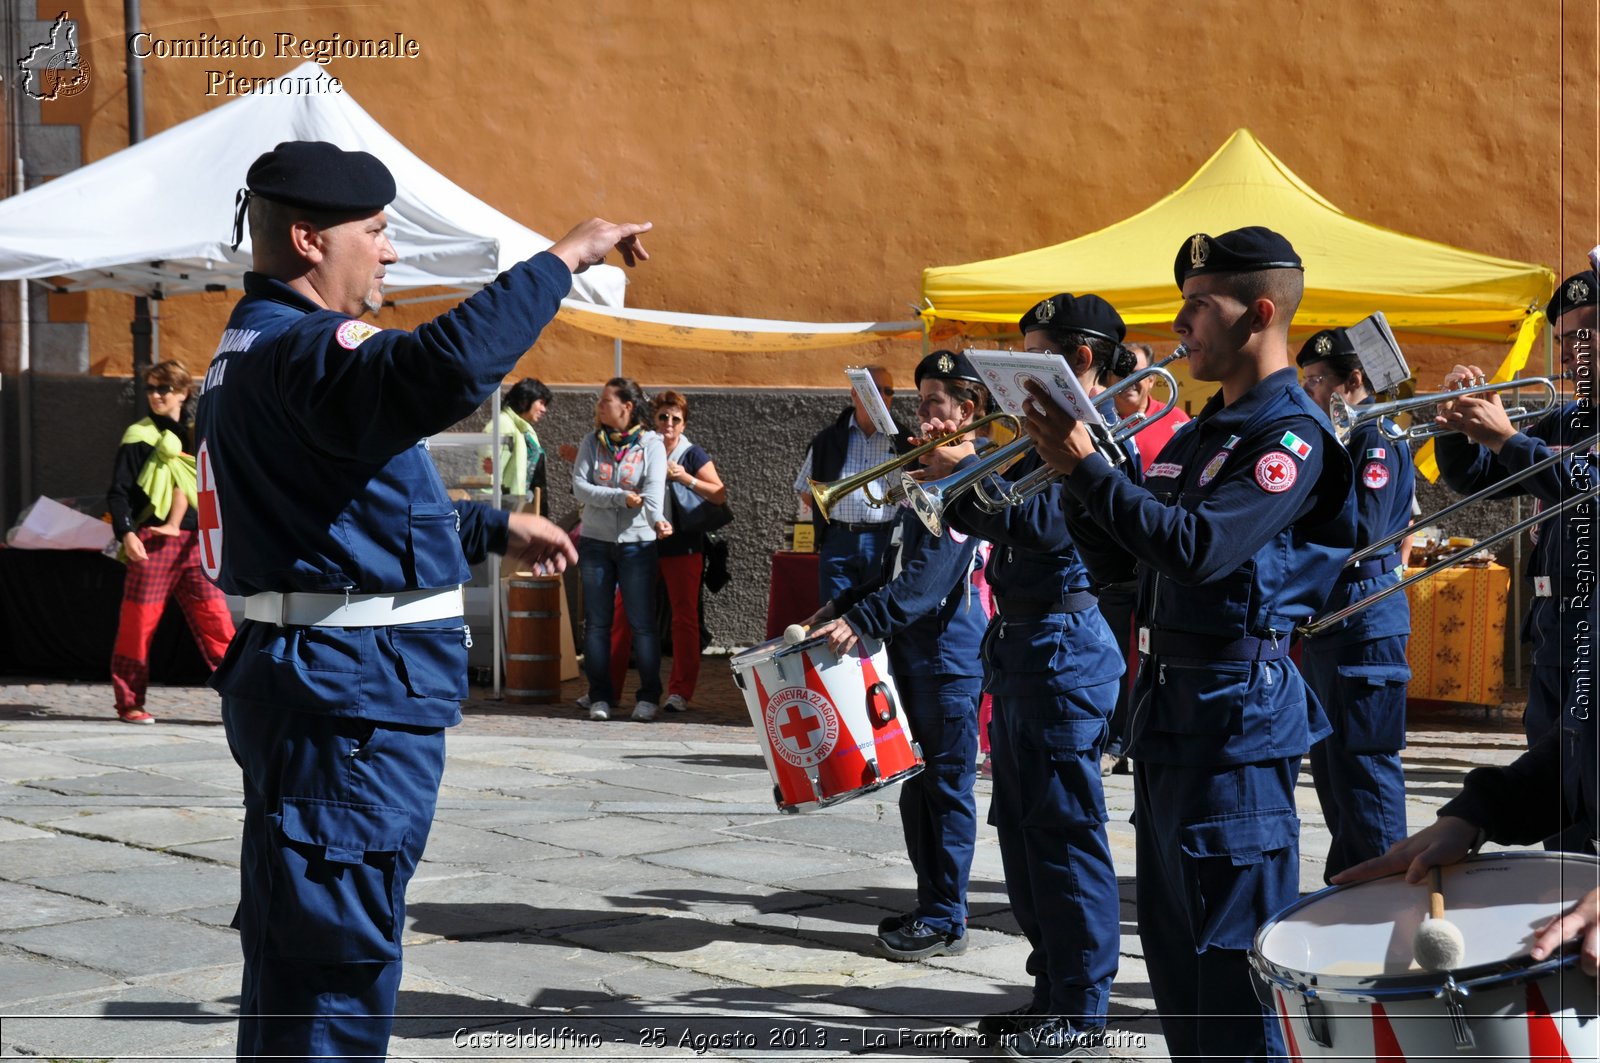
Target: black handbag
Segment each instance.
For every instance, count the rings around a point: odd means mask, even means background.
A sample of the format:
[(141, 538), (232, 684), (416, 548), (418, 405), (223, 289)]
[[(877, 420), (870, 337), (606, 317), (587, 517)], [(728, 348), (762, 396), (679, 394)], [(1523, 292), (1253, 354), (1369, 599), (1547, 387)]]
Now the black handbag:
[(672, 503), (669, 519), (673, 527), (673, 534), (693, 536), (718, 530), (734, 520), (733, 510), (725, 503), (712, 503), (700, 497), (688, 486), (674, 482), (669, 485)]

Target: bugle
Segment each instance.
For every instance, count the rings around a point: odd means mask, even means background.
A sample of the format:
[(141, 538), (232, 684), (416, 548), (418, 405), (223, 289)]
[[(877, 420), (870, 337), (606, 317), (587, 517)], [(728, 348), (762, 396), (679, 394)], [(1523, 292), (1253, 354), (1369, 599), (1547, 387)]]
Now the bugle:
[(1556, 382), (1561, 376), (1521, 378), (1497, 383), (1483, 383), (1459, 389), (1413, 395), (1409, 398), (1358, 406), (1352, 406), (1336, 393), (1330, 399), (1329, 416), (1339, 440), (1344, 443), (1356, 428), (1377, 420), (1380, 432), (1391, 441), (1398, 443), (1431, 438), (1452, 431), (1427, 421), (1404, 428), (1387, 422), (1395, 415), (1417, 411), (1470, 395), (1531, 388), (1544, 390), (1543, 404), (1536, 406), (1519, 405), (1506, 408), (1507, 416), (1514, 423), (1543, 416), (1556, 406), (1559, 400)]
[[(1566, 510), (1580, 501), (1595, 501), (1600, 484), (1592, 484), (1581, 492), (1454, 553), (1415, 573), (1327, 616), (1318, 618), (1299, 629), (1302, 635), (1312, 636), (1337, 624), (1352, 615), (1440, 571), (1458, 564), (1473, 554), (1511, 538)], [(1574, 446), (1554, 453), (1504, 477), (1487, 488), (1449, 504), (1421, 520), (1421, 524), (1428, 525), (1561, 463), (1590, 453), (1600, 441), (1599, 433)], [(1350, 556), (1347, 567), (1380, 554), (1411, 533), (1409, 527), (1375, 542)]]
[(953, 444), (966, 435), (989, 424), (1007, 420), (1020, 432), (1019, 420), (1009, 413), (997, 412), (980, 418), (965, 427), (925, 442), (913, 449), (871, 468), (831, 482), (823, 482), (813, 479), (808, 481), (812, 497), (819, 513), (827, 520), (833, 507), (839, 500), (853, 491), (861, 489), (867, 505), (874, 508), (895, 504), (903, 498), (903, 493), (897, 495), (894, 487), (881, 496), (876, 496), (868, 488), (871, 483), (907, 465), (920, 461), (923, 456), (941, 446)]

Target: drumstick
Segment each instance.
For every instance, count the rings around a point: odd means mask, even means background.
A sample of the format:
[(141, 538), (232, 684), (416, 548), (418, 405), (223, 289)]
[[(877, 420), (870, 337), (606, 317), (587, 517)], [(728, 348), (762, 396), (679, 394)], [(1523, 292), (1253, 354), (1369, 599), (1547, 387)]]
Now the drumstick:
[(791, 624), (784, 630), (783, 637), (786, 644), (795, 645), (803, 641), (809, 632), (809, 626), (798, 624)]
[(1461, 930), (1453, 923), (1446, 919), (1440, 869), (1435, 866), (1429, 869), (1429, 915), (1418, 927), (1413, 939), (1413, 952), (1419, 966), (1429, 971), (1446, 970), (1459, 966), (1465, 954), (1465, 941)]

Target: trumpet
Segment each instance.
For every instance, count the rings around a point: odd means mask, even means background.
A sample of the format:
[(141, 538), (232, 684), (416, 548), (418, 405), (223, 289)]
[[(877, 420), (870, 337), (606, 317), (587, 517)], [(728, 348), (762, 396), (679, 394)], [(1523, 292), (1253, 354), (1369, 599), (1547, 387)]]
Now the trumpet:
[(1380, 432), (1391, 441), (1400, 443), (1431, 438), (1451, 431), (1429, 422), (1417, 423), (1405, 429), (1387, 422), (1395, 415), (1417, 411), (1469, 395), (1533, 388), (1544, 391), (1541, 406), (1517, 405), (1506, 409), (1508, 417), (1514, 423), (1544, 416), (1559, 403), (1556, 382), (1564, 378), (1564, 374), (1554, 377), (1528, 377), (1496, 383), (1481, 383), (1460, 389), (1414, 395), (1410, 398), (1361, 406), (1352, 406), (1336, 393), (1330, 398), (1329, 417), (1339, 441), (1345, 442), (1357, 427), (1377, 420)]
[(1006, 420), (1020, 433), (1020, 423), (1015, 416), (1004, 412), (996, 412), (980, 418), (962, 428), (928, 441), (913, 449), (871, 468), (831, 482), (809, 480), (810, 491), (818, 511), (825, 520), (830, 518), (830, 511), (841, 498), (858, 489), (862, 490), (866, 503), (873, 509), (896, 504), (905, 498), (904, 489), (897, 484), (882, 495), (875, 495), (869, 488), (873, 482), (903, 467), (920, 461), (923, 456), (939, 447), (956, 443), (965, 435), (992, 423)]
[[(942, 535), (944, 525), (943, 512), (951, 500), (971, 491), (977, 507), (991, 514), (1011, 505), (1021, 504), (1042, 491), (1060, 475), (1048, 466), (1032, 471), (1011, 485), (1005, 484), (998, 476), (1034, 446), (1032, 440), (1024, 435), (984, 456), (980, 461), (940, 479), (923, 482), (903, 473), (901, 487), (920, 519), (933, 535)], [(1187, 348), (1180, 344), (1170, 356), (1122, 380), (1096, 398), (1113, 398), (1123, 390), (1151, 377), (1161, 380), (1169, 390), (1168, 402), (1152, 415), (1134, 414), (1101, 430), (1098, 446), (1114, 464), (1125, 459), (1120, 446), (1129, 438), (1163, 418), (1177, 405), (1179, 391), (1175, 379), (1164, 367), (1172, 361), (1187, 357)], [(992, 477), (996, 480), (992, 487), (987, 483)]]

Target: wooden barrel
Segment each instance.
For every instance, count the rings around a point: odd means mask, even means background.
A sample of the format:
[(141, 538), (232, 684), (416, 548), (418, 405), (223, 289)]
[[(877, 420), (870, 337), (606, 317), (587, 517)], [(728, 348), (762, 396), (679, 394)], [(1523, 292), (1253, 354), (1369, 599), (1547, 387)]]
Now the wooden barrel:
[(560, 697), (560, 621), (560, 578), (515, 577), (506, 581), (508, 606), (505, 633), (507, 666), (504, 696), (509, 703), (542, 704), (558, 701)]

